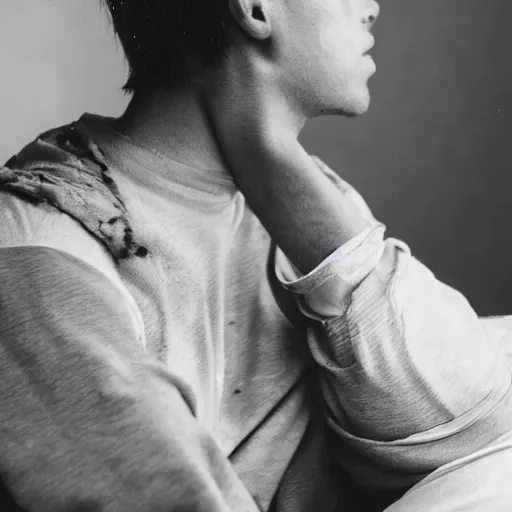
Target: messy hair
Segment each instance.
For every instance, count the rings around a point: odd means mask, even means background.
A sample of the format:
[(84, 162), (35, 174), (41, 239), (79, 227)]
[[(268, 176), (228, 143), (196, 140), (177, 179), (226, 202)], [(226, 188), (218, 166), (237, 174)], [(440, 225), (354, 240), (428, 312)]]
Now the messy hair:
[(232, 42), (230, 29), (231, 17), (227, 0), (103, 0), (108, 8), (115, 32), (121, 42), (129, 67), (129, 76), (123, 90), (129, 93), (156, 88), (179, 89), (195, 80), (190, 65), (191, 61), (200, 69), (212, 68), (219, 64), (230, 49)]

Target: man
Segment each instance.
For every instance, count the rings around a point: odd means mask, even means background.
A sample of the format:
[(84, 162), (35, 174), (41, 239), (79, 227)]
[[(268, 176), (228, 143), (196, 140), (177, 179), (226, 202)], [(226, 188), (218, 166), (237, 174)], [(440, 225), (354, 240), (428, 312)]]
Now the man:
[(511, 378), (500, 329), (479, 319), (461, 295), (436, 280), (400, 240), (388, 239), (360, 196), (319, 159), (308, 155), (296, 140), (307, 119), (324, 114), (361, 115), (369, 106), (368, 80), (374, 71), (371, 28), (379, 12), (371, 0), (273, 0), (164, 1), (110, 0), (106, 1), (132, 70), (125, 90), (135, 93), (127, 111), (118, 120), (87, 114), (73, 124), (46, 132), (7, 163), (0, 173), (2, 225), (0, 231), (0, 379), (0, 474), (7, 493), (27, 511), (301, 511), (400, 510), (510, 510), (512, 499), (508, 491), (512, 418)]

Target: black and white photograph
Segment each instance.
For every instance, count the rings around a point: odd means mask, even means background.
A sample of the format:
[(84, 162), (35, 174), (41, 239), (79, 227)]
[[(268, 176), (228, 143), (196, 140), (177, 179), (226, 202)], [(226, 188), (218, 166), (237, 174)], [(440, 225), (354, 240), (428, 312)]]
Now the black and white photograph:
[(0, 512), (512, 512), (512, 0), (0, 0)]

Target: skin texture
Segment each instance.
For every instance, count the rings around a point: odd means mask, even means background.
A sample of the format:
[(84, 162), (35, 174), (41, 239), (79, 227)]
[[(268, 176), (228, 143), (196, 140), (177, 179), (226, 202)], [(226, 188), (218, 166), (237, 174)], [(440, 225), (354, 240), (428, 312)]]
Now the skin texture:
[[(328, 1), (311, 9), (311, 17), (304, 18), (307, 11), (305, 0), (292, 0), (288, 3), (268, 3), (263, 0), (244, 1), (231, 0), (238, 25), (251, 37), (268, 45), (248, 45), (248, 57), (238, 61), (236, 53), (228, 59), (230, 81), (219, 73), (213, 73), (204, 90), (204, 103), (215, 137), (238, 187), (275, 242), (302, 273), (307, 274), (341, 246), (369, 226), (369, 222), (354, 204), (337, 190), (299, 143), (298, 136), (307, 119), (328, 112), (344, 115), (354, 115), (365, 112), (369, 105), (368, 80), (376, 68), (364, 54), (374, 42), (369, 30), (378, 13), (377, 4), (364, 0)], [(304, 39), (317, 42), (310, 47), (305, 43), (298, 52), (295, 47)], [(262, 15), (254, 16), (255, 8), (260, 9)], [(334, 27), (338, 27), (344, 37), (339, 37)], [(271, 45), (273, 32), (276, 41)], [(294, 10), (286, 8), (293, 3)]]
[(373, 46), (374, 40), (369, 29), (373, 20), (378, 16), (378, 7), (375, 2), (367, 0), (325, 0), (321, 1), (301, 0), (290, 0), (283, 2), (268, 2), (267, 9), (277, 46), (275, 70), (279, 86), (286, 94), (297, 98), (299, 107), (307, 119), (325, 114), (350, 115), (363, 114), (369, 108), (370, 98), (367, 82), (369, 77), (375, 72), (375, 66), (371, 57), (362, 55)]
[[(115, 127), (141, 144), (148, 146), (179, 161), (204, 169), (229, 169), (212, 128), (208, 112), (208, 101), (215, 101), (215, 91), (222, 87), (230, 91), (233, 102), (242, 103), (251, 95), (257, 110), (250, 117), (258, 116), (258, 103), (279, 114), (279, 128), (290, 127), (297, 136), (307, 120), (317, 116), (334, 114), (349, 116), (364, 114), (369, 106), (368, 80), (375, 70), (371, 57), (363, 57), (363, 53), (369, 50), (374, 42), (370, 32), (372, 19), (377, 19), (379, 8), (373, 0), (266, 0), (227, 0), (230, 5), (236, 27), (235, 32), (236, 43), (228, 59), (217, 72), (203, 78), (197, 86), (171, 93), (161, 90), (136, 93), (123, 116), (115, 122)], [(251, 15), (256, 8), (263, 12), (266, 21), (260, 21)], [(234, 124), (238, 124), (242, 118), (233, 118)], [(229, 115), (236, 115), (235, 111), (229, 111)]]
[(375, 70), (372, 60), (363, 54), (373, 45), (371, 26), (378, 14), (378, 5), (372, 0), (289, 0), (281, 2), (266, 0), (228, 0), (236, 25), (236, 44), (221, 66), (202, 75), (194, 87), (177, 95), (158, 91), (134, 99), (127, 112), (116, 124), (116, 128), (138, 142), (186, 163), (207, 169), (214, 166), (230, 173), (249, 204), (276, 243), (302, 273), (307, 273), (343, 244), (369, 226), (368, 222), (351, 202), (343, 198), (298, 142), (298, 135), (308, 119), (328, 113), (351, 116), (364, 113), (369, 106), (368, 80)]

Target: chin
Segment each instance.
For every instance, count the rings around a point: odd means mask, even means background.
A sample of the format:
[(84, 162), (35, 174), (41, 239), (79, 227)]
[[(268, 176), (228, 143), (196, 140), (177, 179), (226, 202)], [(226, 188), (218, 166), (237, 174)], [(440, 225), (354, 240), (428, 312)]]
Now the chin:
[(342, 109), (341, 109), (346, 117), (354, 117), (364, 115), (369, 109), (371, 102), (371, 98), (369, 89), (367, 83), (366, 83), (348, 93)]
[(367, 89), (366, 93), (361, 93), (357, 95), (354, 95), (349, 98), (345, 97), (337, 102), (337, 104), (331, 104), (331, 106), (325, 106), (319, 110), (318, 116), (336, 115), (351, 118), (361, 116), (368, 112), (371, 102), (370, 94)]
[(367, 113), (370, 107), (371, 101), (370, 97), (369, 96), (363, 100), (356, 103), (353, 106), (350, 110), (346, 115), (349, 117), (354, 117), (363, 115)]

